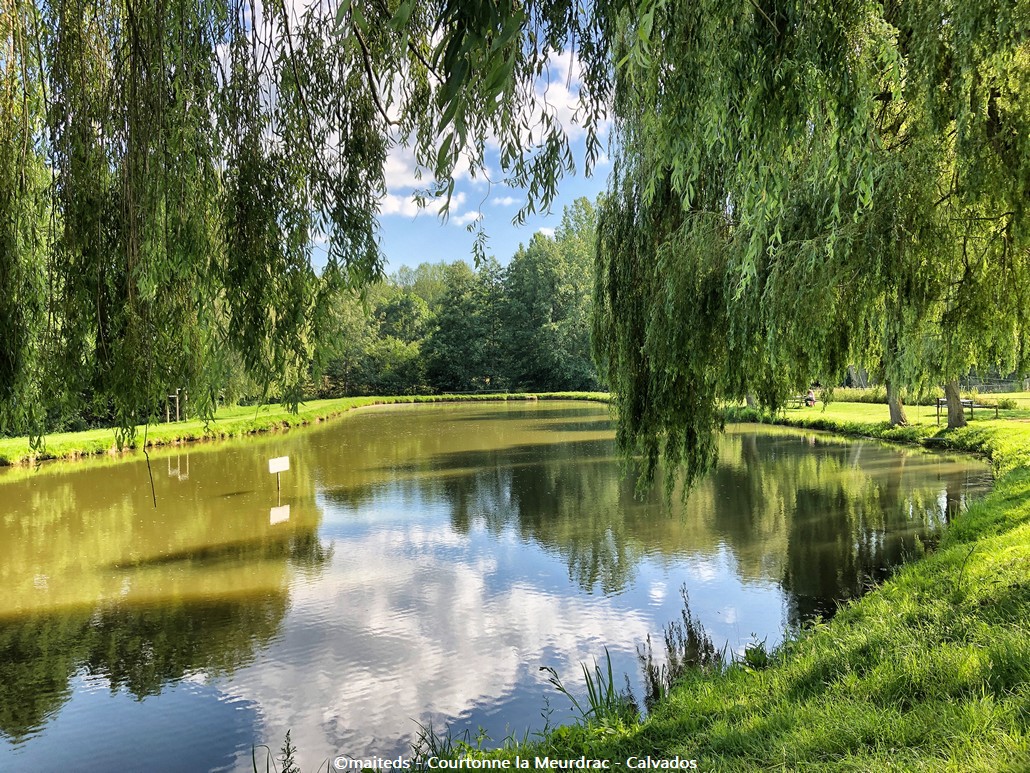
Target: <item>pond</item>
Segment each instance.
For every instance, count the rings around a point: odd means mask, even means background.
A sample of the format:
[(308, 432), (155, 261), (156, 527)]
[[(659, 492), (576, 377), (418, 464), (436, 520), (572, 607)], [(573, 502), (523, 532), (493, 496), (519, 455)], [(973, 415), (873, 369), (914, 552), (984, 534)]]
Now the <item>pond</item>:
[[(778, 428), (731, 425), (720, 442), (718, 467), (685, 499), (666, 500), (659, 486), (639, 498), (622, 472), (606, 406), (575, 401), (397, 406), (366, 409), (321, 427), (221, 444), (203, 444), (151, 453), (152, 489), (145, 459), (97, 461), (0, 472), (0, 770), (249, 770), (255, 744), (279, 747), (289, 728), (305, 772), (332, 756), (391, 756), (407, 752), (421, 724), (459, 732), (483, 728), (495, 742), (571, 719), (570, 702), (550, 685), (540, 666), (552, 666), (574, 694), (584, 690), (580, 666), (610, 653), (613, 665), (639, 692), (638, 646), (681, 614), (684, 596), (718, 649), (737, 654), (756, 639), (775, 646), (786, 629), (832, 612), (932, 544), (944, 524), (991, 485), (988, 467), (980, 461)], [(267, 459), (287, 455), (291, 465), (278, 490)]]

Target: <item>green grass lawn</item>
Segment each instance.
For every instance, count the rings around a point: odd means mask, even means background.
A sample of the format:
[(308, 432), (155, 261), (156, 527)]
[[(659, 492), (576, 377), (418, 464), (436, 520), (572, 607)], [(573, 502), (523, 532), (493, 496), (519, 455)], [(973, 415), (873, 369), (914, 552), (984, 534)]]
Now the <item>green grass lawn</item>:
[(999, 411), (999, 418), (995, 420), (993, 410), (977, 411), (966, 427), (948, 431), (944, 417), (940, 426), (936, 422), (936, 411), (934, 407), (916, 406), (907, 408), (908, 426), (890, 427), (887, 405), (832, 402), (828, 404), (820, 403), (813, 407), (785, 409), (773, 415), (739, 407), (727, 408), (728, 419), (735, 421), (752, 421), (818, 429), (849, 435), (854, 435), (982, 454), (991, 458), (996, 476), (1000, 476), (1019, 467), (1030, 468), (1030, 410), (1017, 409)]

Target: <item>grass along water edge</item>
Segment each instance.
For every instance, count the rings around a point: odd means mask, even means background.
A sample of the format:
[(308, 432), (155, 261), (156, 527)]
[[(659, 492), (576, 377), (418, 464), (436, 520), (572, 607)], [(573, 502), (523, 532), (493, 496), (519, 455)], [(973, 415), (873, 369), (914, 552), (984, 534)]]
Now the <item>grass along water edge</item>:
[(27, 437), (0, 438), (0, 466), (25, 465), (47, 460), (72, 459), (89, 456), (129, 453), (140, 449), (146, 432), (147, 447), (158, 447), (203, 441), (220, 440), (299, 427), (330, 420), (359, 408), (380, 405), (426, 403), (492, 401), (573, 400), (608, 402), (608, 393), (586, 392), (554, 392), (550, 393), (518, 393), (350, 397), (311, 401), (301, 404), (296, 413), (281, 405), (241, 406), (220, 409), (213, 420), (208, 422), (198, 419), (138, 426), (135, 441), (122, 448), (117, 446), (114, 430), (109, 428), (72, 432), (55, 433), (45, 436), (42, 449), (33, 449)]

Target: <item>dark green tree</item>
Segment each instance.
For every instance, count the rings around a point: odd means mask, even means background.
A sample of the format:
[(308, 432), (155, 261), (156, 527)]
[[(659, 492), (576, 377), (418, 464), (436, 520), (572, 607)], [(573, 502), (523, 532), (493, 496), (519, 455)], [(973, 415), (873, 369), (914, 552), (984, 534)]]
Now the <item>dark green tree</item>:
[(447, 290), (447, 267), (445, 263), (422, 263), (413, 269), (403, 265), (392, 277), (393, 283), (403, 290), (413, 293), (425, 301), (430, 311), (435, 313), (439, 306)]
[(503, 285), (501, 266), (491, 259), (474, 272), (464, 261), (451, 264), (447, 270), (447, 290), (435, 320), (435, 326), (424, 346), (428, 379), (433, 386), (443, 391), (463, 392), (504, 389), (502, 356), (503, 336), (501, 313)]
[(591, 311), (595, 218), (594, 207), (582, 197), (565, 210), (562, 221), (553, 238), (537, 233), (526, 247), (521, 247), (510, 263), (505, 280), (505, 306), (504, 313), (507, 379), (513, 388), (540, 391), (597, 389), (598, 380), (591, 356), (589, 333)]
[(431, 318), (430, 308), (423, 298), (412, 292), (399, 292), (390, 299), (379, 305), (376, 311), (380, 335), (393, 337), (406, 343), (413, 343), (425, 337)]

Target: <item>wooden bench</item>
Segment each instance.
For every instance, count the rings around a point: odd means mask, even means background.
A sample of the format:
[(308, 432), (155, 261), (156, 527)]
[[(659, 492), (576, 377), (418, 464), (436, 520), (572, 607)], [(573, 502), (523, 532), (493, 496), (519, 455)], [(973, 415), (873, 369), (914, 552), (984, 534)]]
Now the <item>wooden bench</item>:
[[(964, 398), (960, 400), (963, 410), (967, 408), (969, 409), (970, 420), (974, 417), (974, 408), (987, 409), (993, 407), (973, 402), (974, 400)], [(937, 424), (940, 425), (941, 415), (941, 407), (947, 405), (947, 399), (943, 397), (936, 398), (937, 420)], [(999, 418), (999, 407), (995, 403), (995, 418)]]

